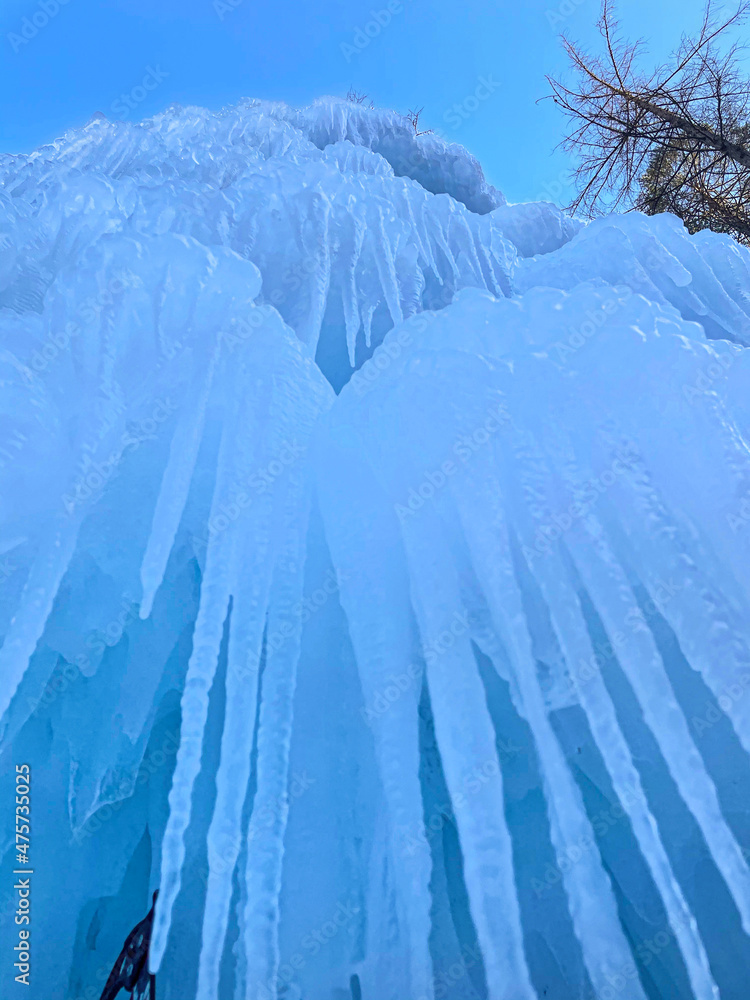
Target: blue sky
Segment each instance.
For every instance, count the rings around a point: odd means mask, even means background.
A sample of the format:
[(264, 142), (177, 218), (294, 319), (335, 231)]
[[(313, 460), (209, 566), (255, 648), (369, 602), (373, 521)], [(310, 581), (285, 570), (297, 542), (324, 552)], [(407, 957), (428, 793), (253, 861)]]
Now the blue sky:
[[(26, 152), (87, 121), (96, 110), (112, 118), (142, 119), (174, 102), (197, 104), (215, 109), (244, 97), (271, 98), (301, 105), (322, 94), (344, 95), (350, 86), (368, 93), (377, 105), (404, 111), (424, 105), (422, 121), (450, 140), (466, 145), (480, 160), (488, 177), (512, 202), (542, 198), (564, 202), (569, 194), (567, 157), (556, 149), (564, 123), (552, 102), (537, 103), (547, 92), (545, 73), (557, 74), (565, 67), (557, 37), (562, 29), (584, 43), (594, 42), (598, 0), (307, 0), (3, 0), (0, 20), (0, 152)], [(620, 0), (621, 21), (628, 34), (645, 35), (655, 57), (664, 57), (682, 30), (696, 26), (703, 0)]]

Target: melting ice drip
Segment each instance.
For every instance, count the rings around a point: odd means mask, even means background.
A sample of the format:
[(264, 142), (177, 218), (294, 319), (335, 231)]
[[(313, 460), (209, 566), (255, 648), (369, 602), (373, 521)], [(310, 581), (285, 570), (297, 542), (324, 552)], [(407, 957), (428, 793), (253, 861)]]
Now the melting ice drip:
[(721, 235), (688, 236), (674, 217), (617, 216), (584, 227), (547, 205), (508, 206), (463, 149), (413, 132), (401, 118), (328, 98), (303, 111), (255, 101), (219, 113), (177, 107), (138, 125), (97, 120), (29, 156), (0, 157), (1, 510), (0, 701), (3, 783), (21, 758), (34, 765), (35, 932), (46, 951), (37, 968), (39, 997), (93, 997), (152, 888), (160, 885), (150, 961), (165, 1000), (443, 1000), (744, 998), (750, 947), (750, 695), (750, 370), (750, 254)]

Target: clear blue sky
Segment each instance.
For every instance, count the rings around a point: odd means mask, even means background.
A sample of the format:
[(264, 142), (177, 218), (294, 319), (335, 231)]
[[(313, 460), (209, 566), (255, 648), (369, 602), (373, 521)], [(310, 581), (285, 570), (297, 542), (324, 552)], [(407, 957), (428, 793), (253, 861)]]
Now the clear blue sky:
[[(302, 105), (323, 94), (345, 95), (350, 85), (371, 95), (376, 104), (404, 111), (424, 105), (423, 123), (471, 150), (480, 160), (488, 177), (512, 202), (542, 197), (564, 201), (569, 190), (560, 191), (570, 164), (556, 148), (564, 124), (551, 102), (536, 103), (547, 91), (545, 73), (557, 74), (564, 65), (557, 36), (563, 28), (583, 43), (594, 42), (599, 0), (391, 0), (390, 24), (374, 25), (371, 12), (387, 9), (389, 0), (66, 0), (1, 0), (0, 11), (0, 152), (26, 152), (87, 121), (96, 110), (111, 118), (143, 119), (173, 102), (217, 108), (243, 97), (261, 97)], [(620, 0), (621, 19), (628, 34), (645, 34), (655, 56), (663, 57), (683, 29), (692, 29), (698, 20), (703, 0)], [(150, 67), (162, 77), (148, 77), (149, 91), (142, 85)], [(137, 106), (128, 111), (120, 95)], [(475, 98), (483, 78), (488, 86)], [(19, 42), (24, 27), (29, 42)]]

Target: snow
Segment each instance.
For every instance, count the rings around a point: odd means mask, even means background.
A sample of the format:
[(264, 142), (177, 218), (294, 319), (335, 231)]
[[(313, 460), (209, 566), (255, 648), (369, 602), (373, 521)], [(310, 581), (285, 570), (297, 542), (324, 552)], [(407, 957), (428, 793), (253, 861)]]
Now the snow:
[[(218, 113), (176, 106), (140, 124), (95, 120), (28, 156), (0, 156), (0, 787), (9, 802), (17, 762), (31, 764), (36, 959), (31, 996), (95, 1000), (126, 936), (160, 887), (149, 960), (164, 1000), (612, 1000), (741, 1000), (750, 956), (750, 560), (750, 251), (709, 231), (690, 237), (675, 217), (614, 216), (585, 225), (548, 204), (508, 205), (464, 149), (415, 132), (403, 117), (327, 97), (302, 110), (249, 99)], [(10, 810), (2, 812), (3, 867), (13, 861)], [(3, 935), (12, 933), (11, 896), (0, 898)]]

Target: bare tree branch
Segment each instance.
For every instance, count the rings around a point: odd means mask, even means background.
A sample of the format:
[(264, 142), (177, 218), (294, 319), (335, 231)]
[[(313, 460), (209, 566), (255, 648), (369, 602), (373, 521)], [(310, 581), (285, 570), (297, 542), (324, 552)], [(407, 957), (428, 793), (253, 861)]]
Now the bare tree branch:
[(743, 0), (728, 14), (720, 16), (713, 0), (707, 2), (697, 35), (683, 36), (671, 61), (647, 74), (638, 68), (644, 43), (621, 40), (612, 0), (603, 0), (599, 28), (605, 48), (601, 56), (589, 55), (566, 36), (562, 40), (575, 78), (571, 84), (550, 77), (551, 96), (570, 121), (570, 132), (562, 145), (578, 159), (575, 177), (579, 192), (571, 207), (593, 215), (618, 208), (636, 208), (649, 212), (671, 211), (680, 216), (691, 231), (708, 227), (723, 231), (750, 245), (750, 81), (741, 70), (737, 43), (723, 47), (729, 31), (741, 24), (750, 12), (750, 0)]

